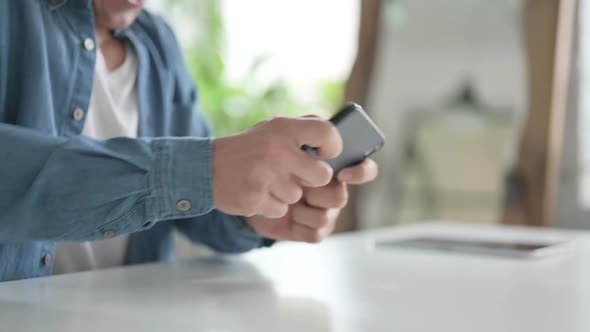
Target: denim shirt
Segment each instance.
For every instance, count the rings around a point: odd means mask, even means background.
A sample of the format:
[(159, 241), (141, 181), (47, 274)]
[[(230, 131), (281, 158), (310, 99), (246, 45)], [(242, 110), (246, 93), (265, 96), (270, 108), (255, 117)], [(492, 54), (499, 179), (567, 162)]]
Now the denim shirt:
[(217, 251), (238, 253), (265, 245), (267, 241), (256, 235), (241, 218), (227, 215), (213, 208), (211, 159), (212, 144), (208, 124), (196, 109), (197, 91), (184, 63), (181, 51), (169, 26), (159, 17), (143, 11), (130, 28), (116, 33), (116, 37), (129, 41), (137, 54), (139, 62), (137, 87), (140, 118), (138, 139), (119, 138), (99, 141), (80, 136), (91, 95), (97, 48), (92, 5), (90, 0), (0, 0), (0, 281), (51, 275), (55, 241), (88, 241), (131, 233), (127, 256), (129, 264), (173, 259), (173, 233), (176, 229), (195, 243), (205, 244)]

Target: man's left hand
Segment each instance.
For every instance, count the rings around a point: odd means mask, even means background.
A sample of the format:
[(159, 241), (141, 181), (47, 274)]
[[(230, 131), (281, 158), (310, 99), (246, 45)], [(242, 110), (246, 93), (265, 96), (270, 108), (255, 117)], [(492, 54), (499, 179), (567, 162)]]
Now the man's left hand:
[(304, 188), (303, 198), (297, 203), (289, 207), (289, 211), (283, 218), (271, 219), (260, 216), (254, 216), (249, 218), (252, 228), (261, 236), (277, 240), (317, 243), (321, 241), (333, 232), (341, 209), (347, 204), (348, 198), (347, 184), (361, 184), (373, 181), (377, 177), (378, 171), (377, 164), (372, 160), (368, 159), (358, 165), (344, 169), (338, 174), (338, 180), (334, 180), (324, 187), (316, 188)]

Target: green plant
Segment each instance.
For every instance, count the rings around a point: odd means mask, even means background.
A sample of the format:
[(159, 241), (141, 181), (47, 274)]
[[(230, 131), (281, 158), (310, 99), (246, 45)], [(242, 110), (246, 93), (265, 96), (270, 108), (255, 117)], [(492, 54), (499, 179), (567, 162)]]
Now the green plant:
[(197, 37), (189, 44), (185, 46), (185, 54), (190, 71), (199, 87), (200, 107), (210, 120), (217, 135), (225, 135), (241, 131), (251, 126), (270, 117), (279, 115), (294, 116), (310, 113), (310, 109), (319, 109), (333, 110), (341, 101), (344, 86), (343, 82), (333, 81), (320, 82), (320, 99), (312, 105), (304, 102), (294, 96), (288, 84), (283, 80), (278, 80), (268, 84), (264, 84), (259, 81), (259, 72), (268, 59), (264, 57), (258, 57), (250, 67), (246, 75), (242, 80), (235, 82), (228, 81), (225, 69), (225, 43), (223, 23), (219, 0), (166, 0), (168, 7), (178, 15), (190, 16), (191, 28), (198, 32)]

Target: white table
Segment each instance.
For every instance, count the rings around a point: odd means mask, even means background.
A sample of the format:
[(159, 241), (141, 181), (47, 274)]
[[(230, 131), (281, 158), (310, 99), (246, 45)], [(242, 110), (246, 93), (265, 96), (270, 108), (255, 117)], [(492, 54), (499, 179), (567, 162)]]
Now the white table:
[[(321, 245), (287, 244), (249, 254), (242, 258), (216, 258), (166, 264), (155, 264), (0, 284), (0, 331), (95, 331), (108, 332), (131, 331), (208, 331), (334, 331), (523, 332), (590, 332), (590, 234), (512, 228), (439, 225), (405, 227), (336, 237)], [(468, 237), (543, 239), (554, 240), (572, 239), (574, 244), (569, 252), (548, 258), (529, 260), (508, 259), (396, 249), (381, 249), (374, 246), (375, 240), (447, 232)]]

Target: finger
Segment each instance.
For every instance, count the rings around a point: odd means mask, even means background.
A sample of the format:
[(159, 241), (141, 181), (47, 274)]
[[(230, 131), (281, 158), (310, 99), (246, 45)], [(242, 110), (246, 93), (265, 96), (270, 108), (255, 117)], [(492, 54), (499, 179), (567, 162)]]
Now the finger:
[(321, 234), (324, 238), (328, 236), (333, 233), (336, 228), (337, 223), (341, 210), (339, 209), (329, 209), (328, 214), (329, 214), (332, 221), (332, 222), (329, 223), (327, 227), (325, 227), (320, 230)]
[(378, 164), (371, 159), (366, 159), (360, 164), (352, 167), (346, 168), (340, 171), (337, 176), (338, 180), (344, 182), (351, 184), (361, 184), (373, 181), (378, 175)]
[(288, 179), (290, 180), (279, 182), (275, 182), (271, 187), (271, 193), (279, 200), (284, 203), (288, 205), (294, 204), (300, 201), (303, 194), (303, 190), (300, 185), (295, 183), (294, 179)]
[(292, 240), (295, 241), (311, 243), (318, 243), (324, 238), (323, 234), (320, 230), (311, 228), (301, 224), (293, 223), (291, 226), (291, 232)]
[(328, 120), (312, 117), (301, 117), (292, 122), (292, 133), (295, 138), (298, 149), (299, 148), (305, 145), (316, 148), (317, 155), (321, 158), (329, 159), (336, 158), (342, 151), (342, 140), (339, 132), (335, 125)]
[(332, 181), (326, 186), (318, 188), (304, 188), (304, 201), (311, 206), (322, 208), (343, 208), (348, 203), (348, 191), (345, 183), (337, 181)]
[(286, 161), (292, 174), (298, 178), (300, 183), (308, 187), (323, 187), (331, 181), (333, 177), (333, 169), (326, 163), (320, 160), (314, 158), (303, 151), (298, 149), (299, 150), (295, 151), (291, 160)]
[(261, 205), (259, 214), (267, 218), (271, 218), (272, 219), (276, 218), (280, 218), (286, 215), (288, 211), (288, 205), (277, 198), (271, 193), (268, 196), (264, 203)]
[(332, 221), (330, 218), (329, 209), (314, 208), (303, 203), (299, 203), (292, 207), (292, 219), (295, 223), (306, 226), (313, 229), (320, 229), (328, 226)]
[(291, 240), (292, 237), (291, 232), (291, 227), (292, 221), (291, 212), (288, 212), (287, 215), (281, 218), (267, 218), (263, 216), (259, 215), (254, 216), (249, 218), (250, 224), (256, 233), (267, 238), (278, 240)]

